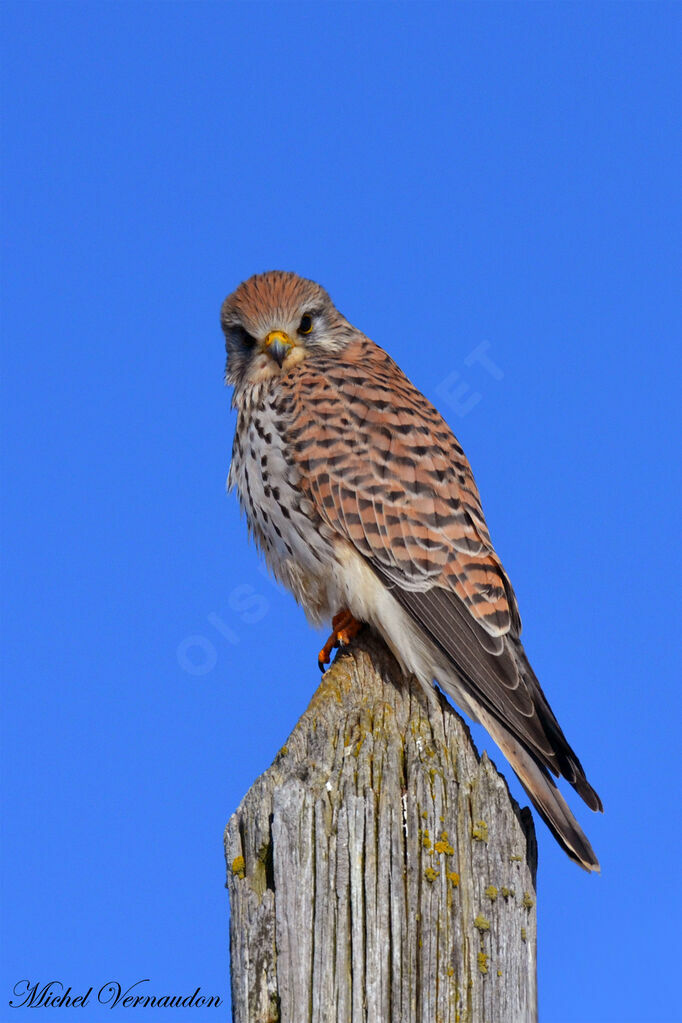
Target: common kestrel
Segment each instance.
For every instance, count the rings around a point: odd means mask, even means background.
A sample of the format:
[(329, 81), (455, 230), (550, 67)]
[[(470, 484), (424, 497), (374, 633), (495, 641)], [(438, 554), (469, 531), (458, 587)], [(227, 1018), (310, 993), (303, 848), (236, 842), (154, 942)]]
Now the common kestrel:
[(236, 487), (252, 533), (273, 573), (293, 594), (315, 626), (333, 618), (333, 640), (347, 641), (361, 623), (371, 623), (403, 667), (430, 690), (434, 681), (472, 718), (480, 722), (503, 751), (535, 806), (566, 853), (588, 871), (600, 869), (593, 850), (550, 775), (564, 776), (593, 811), (603, 807), (557, 722), (520, 642), (521, 625), (514, 592), (491, 542), (472, 472), (462, 449), (446, 422), (387, 354), (340, 315), (322, 286), (291, 273), (275, 271), (253, 276), (224, 301), (221, 317), (227, 348), (226, 382), (234, 387), (233, 404), (239, 410), (227, 488)]

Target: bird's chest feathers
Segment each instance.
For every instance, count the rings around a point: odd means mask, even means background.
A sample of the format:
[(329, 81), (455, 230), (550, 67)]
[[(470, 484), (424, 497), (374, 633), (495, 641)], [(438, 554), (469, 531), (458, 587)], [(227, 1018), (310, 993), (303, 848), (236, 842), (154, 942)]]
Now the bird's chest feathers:
[(325, 538), (313, 506), (300, 489), (301, 475), (294, 461), (288, 435), (288, 419), (275, 397), (264, 388), (254, 390), (253, 397), (243, 402), (237, 423), (228, 486), (236, 488), (251, 531), (274, 574), (291, 590), (298, 601), (315, 617), (316, 613), (312, 606), (323, 599), (317, 592), (328, 573), (328, 565), (332, 552), (329, 540)]

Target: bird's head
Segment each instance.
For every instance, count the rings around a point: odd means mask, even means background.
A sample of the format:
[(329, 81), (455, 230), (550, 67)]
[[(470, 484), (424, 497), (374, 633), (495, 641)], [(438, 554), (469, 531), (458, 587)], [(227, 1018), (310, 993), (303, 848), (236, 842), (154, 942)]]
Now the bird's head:
[(225, 379), (237, 392), (254, 383), (288, 371), (312, 353), (340, 351), (356, 332), (335, 307), (326, 291), (316, 283), (288, 272), (271, 271), (253, 276), (241, 284), (222, 304), (221, 321), (226, 340), (227, 361)]

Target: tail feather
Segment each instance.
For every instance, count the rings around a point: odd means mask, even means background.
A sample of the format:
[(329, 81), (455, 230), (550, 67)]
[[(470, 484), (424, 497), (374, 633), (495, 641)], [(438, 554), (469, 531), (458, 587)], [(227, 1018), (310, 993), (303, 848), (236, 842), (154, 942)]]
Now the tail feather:
[[(507, 758), (536, 809), (568, 856), (587, 871), (600, 871), (599, 862), (588, 840), (550, 775), (516, 739), (493, 717), (481, 709), (479, 716), (481, 722)], [(594, 809), (601, 808), (601, 802), (586, 781), (582, 787), (575, 786), (588, 804), (593, 802), (587, 797), (591, 792), (599, 803)]]

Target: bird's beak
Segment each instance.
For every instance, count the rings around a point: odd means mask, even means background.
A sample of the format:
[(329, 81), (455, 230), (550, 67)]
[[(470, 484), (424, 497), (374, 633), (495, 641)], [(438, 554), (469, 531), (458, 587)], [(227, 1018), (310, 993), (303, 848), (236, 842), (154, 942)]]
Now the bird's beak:
[(265, 337), (264, 348), (278, 364), (281, 367), (285, 357), (293, 347), (294, 343), (286, 333), (280, 330), (273, 330)]

